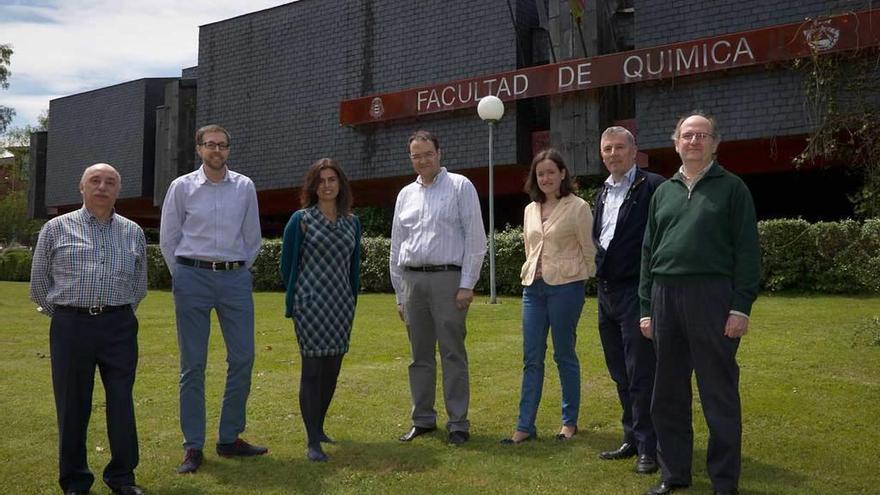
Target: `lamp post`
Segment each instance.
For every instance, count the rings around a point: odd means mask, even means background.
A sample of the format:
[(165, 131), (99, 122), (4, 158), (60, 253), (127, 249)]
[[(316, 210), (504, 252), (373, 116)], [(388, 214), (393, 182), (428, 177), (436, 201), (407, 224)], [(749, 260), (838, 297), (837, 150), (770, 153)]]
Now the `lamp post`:
[(494, 127), (504, 114), (504, 104), (498, 97), (490, 95), (482, 98), (479, 102), (477, 109), (478, 114), (481, 119), (489, 123), (489, 157), (488, 161), (489, 179), (489, 238), (490, 272), (490, 304), (497, 304), (496, 296), (495, 265), (495, 246), (494, 205), (494, 182), (493, 159), (493, 135)]

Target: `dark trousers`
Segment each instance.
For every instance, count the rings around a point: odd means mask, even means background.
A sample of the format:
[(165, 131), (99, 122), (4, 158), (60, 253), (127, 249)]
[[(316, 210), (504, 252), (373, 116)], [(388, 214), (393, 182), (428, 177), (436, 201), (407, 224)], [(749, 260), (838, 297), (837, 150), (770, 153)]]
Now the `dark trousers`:
[(691, 374), (695, 372), (698, 390), (709, 432), (707, 455), (708, 474), (715, 490), (732, 490), (737, 488), (741, 463), (741, 411), (739, 391), (739, 369), (735, 358), (740, 340), (723, 336), (732, 296), (732, 288), (729, 279), (716, 279), (711, 281), (691, 282), (681, 285), (655, 282), (652, 291), (652, 321), (657, 359), (656, 377), (652, 405), (652, 415), (658, 439), (658, 454), (664, 480), (673, 483), (690, 484), (693, 446)]
[(650, 413), (656, 362), (652, 341), (643, 336), (639, 328), (639, 303), (637, 283), (616, 286), (606, 281), (600, 281), (598, 292), (598, 326), (606, 363), (610, 376), (615, 383), (622, 408), (623, 441), (636, 446), (640, 454), (656, 456), (656, 437)]
[(138, 444), (132, 395), (138, 358), (137, 332), (138, 322), (132, 310), (128, 309), (92, 316), (59, 309), (53, 315), (50, 327), (50, 345), (52, 376), (59, 431), (59, 484), (63, 490), (88, 491), (95, 479), (88, 467), (86, 439), (91, 410), (96, 365), (99, 370), (106, 394), (106, 419), (111, 458), (103, 473), (103, 481), (112, 488), (135, 483), (134, 470), (139, 461)]
[(306, 430), (308, 446), (318, 446), (324, 435), (324, 421), (335, 391), (344, 355), (316, 357), (303, 357), (300, 383), (299, 400), (302, 416)]

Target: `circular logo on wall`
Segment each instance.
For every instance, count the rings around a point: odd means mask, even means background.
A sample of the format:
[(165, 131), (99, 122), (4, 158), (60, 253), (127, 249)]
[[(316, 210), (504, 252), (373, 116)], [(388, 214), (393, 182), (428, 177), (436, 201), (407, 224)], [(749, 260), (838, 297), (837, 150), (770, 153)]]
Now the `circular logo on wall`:
[(375, 119), (379, 119), (384, 113), (384, 106), (381, 97), (376, 97), (371, 101), (370, 108), (370, 113), (371, 117)]
[(830, 26), (830, 21), (813, 21), (812, 26), (802, 31), (807, 43), (814, 51), (819, 52), (831, 49), (835, 46), (839, 39), (840, 34), (840, 30)]

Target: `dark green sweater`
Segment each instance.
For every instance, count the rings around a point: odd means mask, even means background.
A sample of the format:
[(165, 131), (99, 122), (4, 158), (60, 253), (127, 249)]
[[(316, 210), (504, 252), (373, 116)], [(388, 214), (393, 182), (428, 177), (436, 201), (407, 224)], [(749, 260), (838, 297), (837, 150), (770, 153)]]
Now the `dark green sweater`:
[(731, 279), (733, 293), (729, 309), (749, 314), (758, 292), (760, 279), (760, 253), (754, 204), (748, 188), (739, 177), (732, 174), (715, 162), (690, 193), (680, 173), (658, 187), (651, 200), (644, 240), (639, 294), (641, 302), (641, 317), (651, 316), (651, 288), (655, 280), (672, 285), (685, 284), (692, 281), (725, 278)]

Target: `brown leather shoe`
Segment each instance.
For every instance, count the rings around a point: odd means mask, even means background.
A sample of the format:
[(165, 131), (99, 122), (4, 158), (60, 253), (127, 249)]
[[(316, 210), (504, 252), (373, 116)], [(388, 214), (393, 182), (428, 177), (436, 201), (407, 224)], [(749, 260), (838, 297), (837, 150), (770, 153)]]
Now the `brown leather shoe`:
[(177, 471), (178, 474), (187, 474), (196, 472), (203, 462), (203, 454), (202, 450), (193, 448), (187, 448), (183, 462), (178, 466)]
[(261, 446), (253, 445), (238, 437), (233, 443), (224, 444), (218, 443), (216, 445), (216, 450), (217, 454), (223, 457), (246, 457), (263, 455), (268, 453), (268, 448)]

